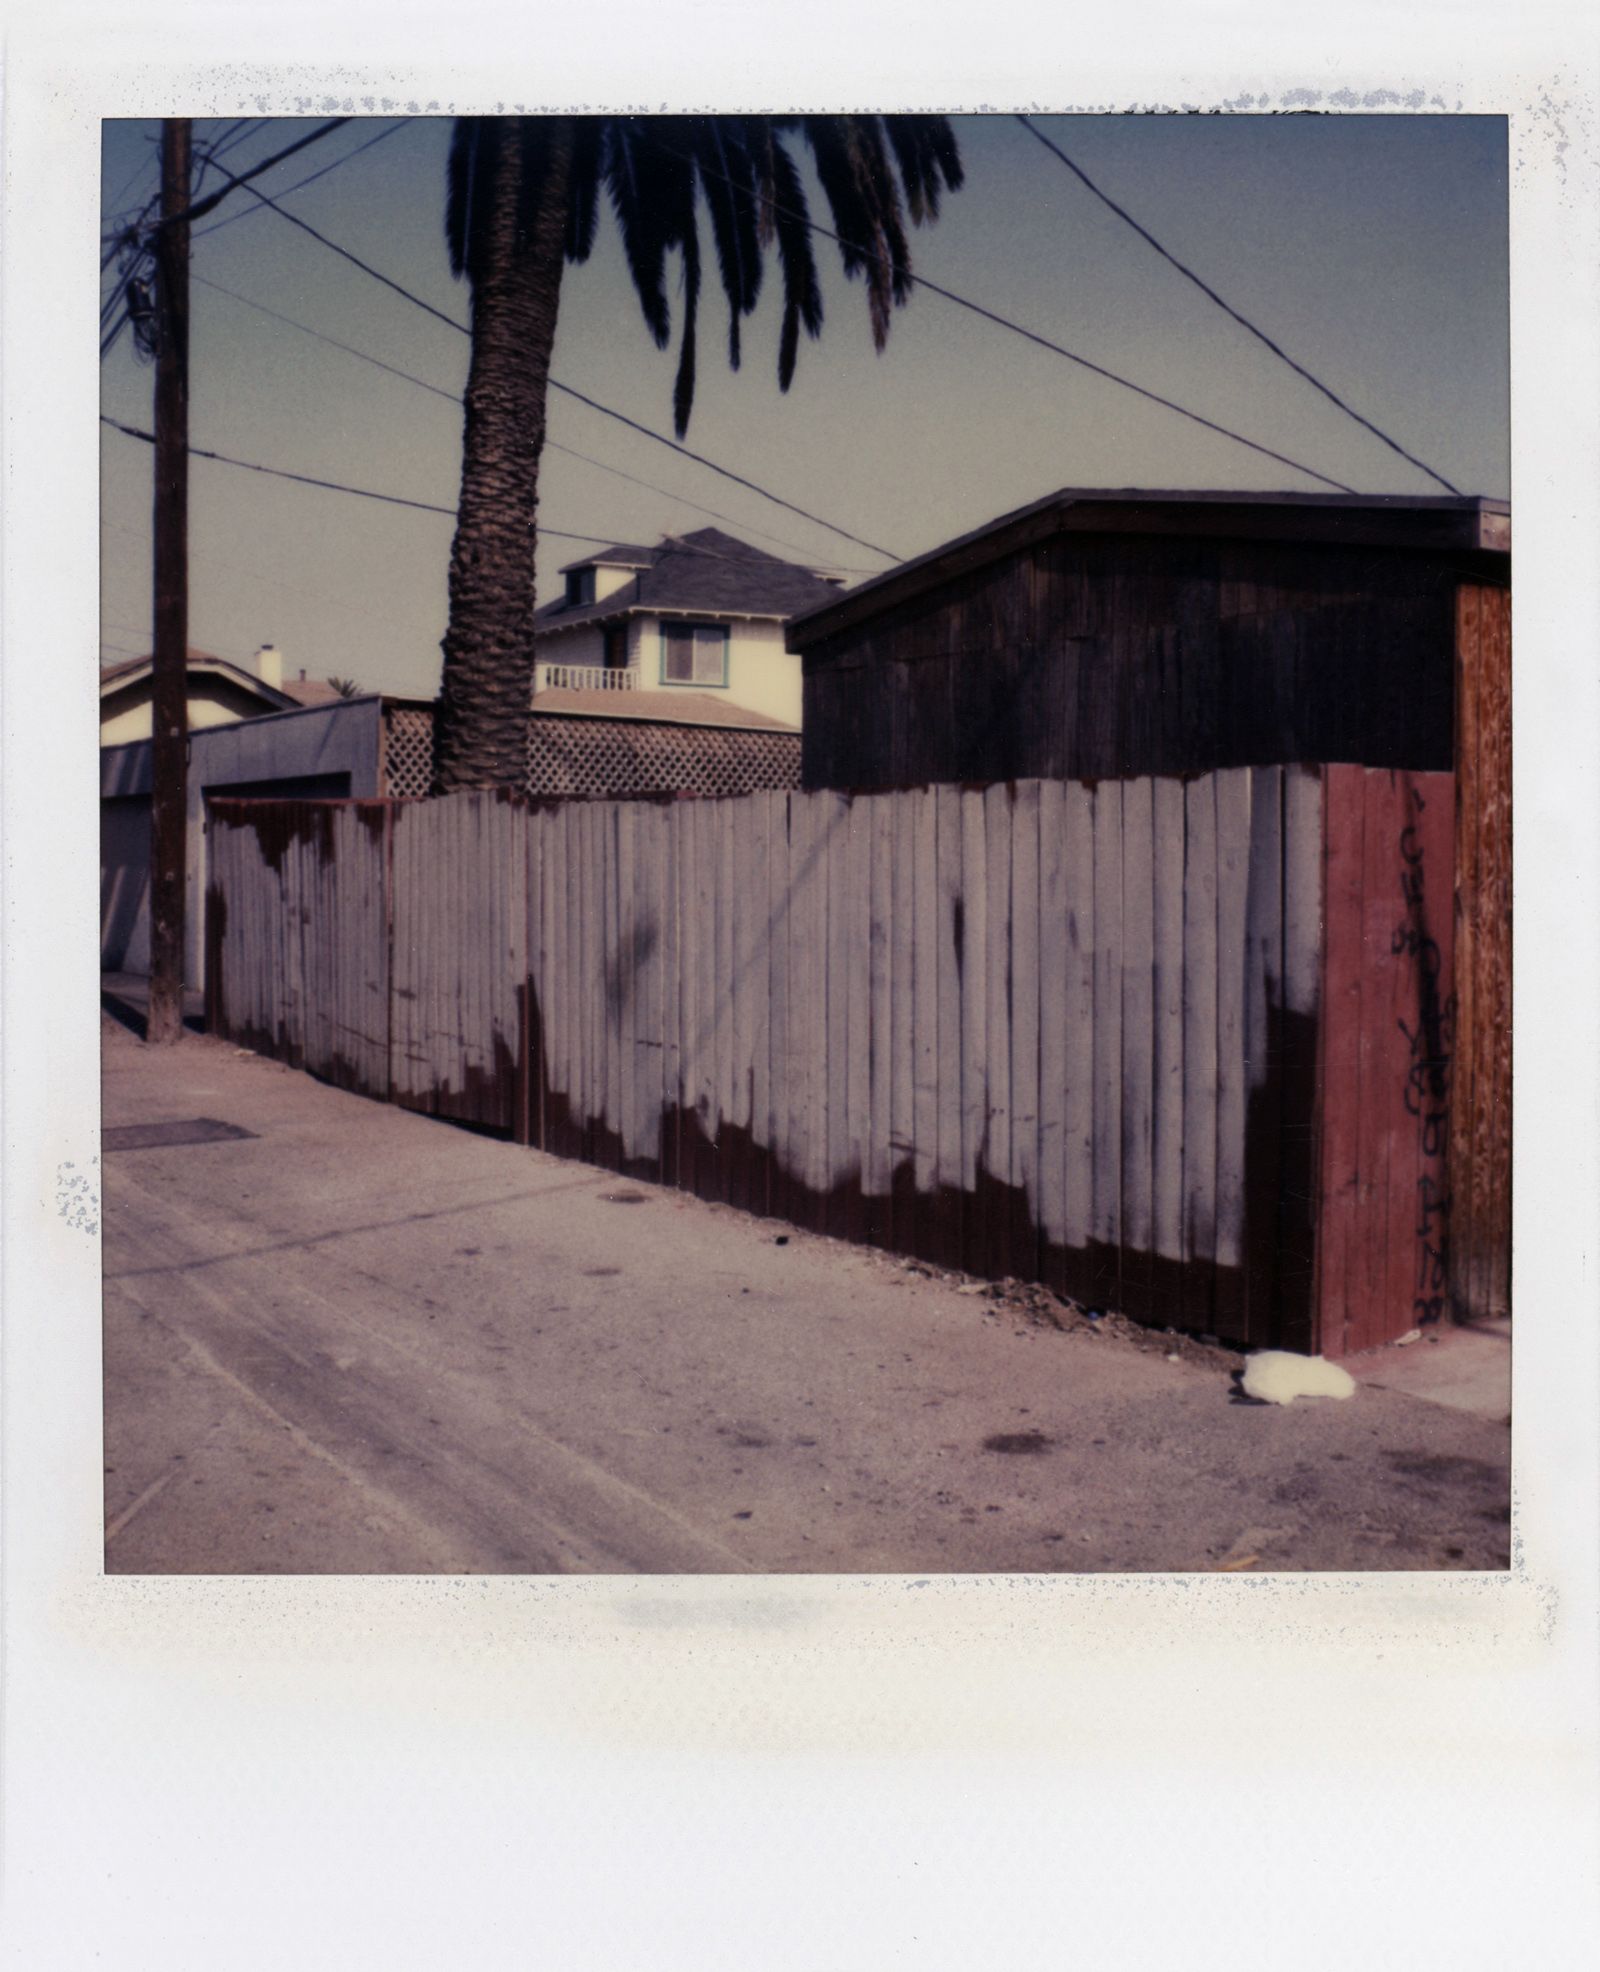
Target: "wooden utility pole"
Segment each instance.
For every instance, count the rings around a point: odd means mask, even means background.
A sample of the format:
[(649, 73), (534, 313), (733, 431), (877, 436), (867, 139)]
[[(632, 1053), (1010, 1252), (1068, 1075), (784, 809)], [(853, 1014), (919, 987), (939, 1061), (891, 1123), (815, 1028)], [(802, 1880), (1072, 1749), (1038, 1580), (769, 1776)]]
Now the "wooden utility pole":
[(154, 559), (150, 937), (150, 988), (146, 1040), (154, 1045), (177, 1042), (182, 1036), (185, 941), (187, 721), (187, 550), (190, 119), (170, 118), (164, 121), (162, 140), (162, 218), (156, 246), (158, 347), (155, 384)]

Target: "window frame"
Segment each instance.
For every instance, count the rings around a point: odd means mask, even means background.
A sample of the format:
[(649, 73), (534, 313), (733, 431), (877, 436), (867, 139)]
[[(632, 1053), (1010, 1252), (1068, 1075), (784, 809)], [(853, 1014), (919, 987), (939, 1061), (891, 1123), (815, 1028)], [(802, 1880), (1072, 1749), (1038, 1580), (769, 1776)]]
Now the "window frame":
[[(659, 681), (662, 687), (672, 689), (727, 690), (729, 682), (731, 644), (730, 625), (712, 620), (690, 619), (661, 620), (658, 626), (659, 654)], [(714, 631), (720, 639), (722, 657), (720, 675), (715, 681), (693, 677), (687, 680), (670, 678), (668, 674), (668, 638), (671, 631), (692, 632), (698, 645), (701, 633)]]

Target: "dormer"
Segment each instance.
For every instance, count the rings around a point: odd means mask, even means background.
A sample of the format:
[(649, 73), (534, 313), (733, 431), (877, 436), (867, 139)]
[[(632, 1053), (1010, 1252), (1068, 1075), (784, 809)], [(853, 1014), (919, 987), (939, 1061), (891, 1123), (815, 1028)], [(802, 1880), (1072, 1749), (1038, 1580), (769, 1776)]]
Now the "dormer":
[(586, 607), (605, 600), (632, 582), (640, 571), (651, 567), (652, 557), (650, 550), (631, 546), (615, 546), (565, 566), (561, 571), (565, 581), (564, 608), (573, 609)]

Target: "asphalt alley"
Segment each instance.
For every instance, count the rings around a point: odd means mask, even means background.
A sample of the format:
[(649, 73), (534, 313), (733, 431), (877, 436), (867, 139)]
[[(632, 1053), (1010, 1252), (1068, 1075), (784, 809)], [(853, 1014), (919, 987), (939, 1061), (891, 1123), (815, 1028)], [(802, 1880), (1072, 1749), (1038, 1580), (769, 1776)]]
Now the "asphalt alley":
[(1365, 1379), (1354, 1400), (1264, 1407), (1236, 1403), (1222, 1354), (1179, 1360), (1105, 1336), (1043, 1328), (985, 1296), (871, 1253), (384, 1107), (203, 1036), (157, 1052), (105, 1019), (104, 1100), (104, 1158), (106, 1568), (115, 1573), (1021, 1572), (1504, 1568), (1508, 1560), (1510, 1434), (1506, 1424)]

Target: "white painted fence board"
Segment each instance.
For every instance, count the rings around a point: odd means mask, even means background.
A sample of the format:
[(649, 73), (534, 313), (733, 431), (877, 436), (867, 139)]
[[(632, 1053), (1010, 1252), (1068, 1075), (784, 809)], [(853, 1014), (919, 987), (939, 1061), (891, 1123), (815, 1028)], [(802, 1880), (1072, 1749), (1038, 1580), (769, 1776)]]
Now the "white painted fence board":
[(1039, 783), (1031, 779), (1017, 783), (1012, 806), (1011, 952), (1009, 966), (1011, 985), (1011, 1181), (1022, 1196), (1012, 1211), (1010, 1271), (1032, 1275), (1037, 1267), (1037, 1225), (1040, 1213), (1038, 1114), (1040, 1074), (1039, 890)]
[[(871, 1047), (870, 1086), (870, 1126), (866, 1187), (870, 1199), (885, 1200), (889, 1197), (895, 1160), (891, 1103), (892, 1069), (891, 1047), (893, 988), (891, 969), (894, 910), (894, 798), (876, 794), (866, 800), (871, 846), (870, 928), (868, 937)], [(888, 1218), (879, 1206), (874, 1219), (882, 1237)]]
[(1093, 1189), (1095, 1096), (1095, 939), (1094, 794), (1084, 783), (1068, 783), (1063, 790), (1064, 862), (1067, 909), (1066, 968), (1063, 982), (1066, 1058), (1064, 1196), (1063, 1219), (1064, 1239), (1069, 1251), (1087, 1248), (1094, 1235)]
[(849, 1058), (848, 990), (852, 959), (849, 943), (849, 876), (848, 865), (850, 810), (846, 796), (827, 794), (814, 797), (821, 805), (825, 835), (826, 900), (826, 1027), (824, 1043), (824, 1125), (827, 1159), (824, 1189), (830, 1190), (844, 1179), (850, 1167), (848, 1096)]
[(1243, 1258), (1245, 1172), (1246, 1074), (1245, 1058), (1246, 916), (1251, 830), (1252, 769), (1238, 768), (1219, 772), (1216, 779), (1218, 918), (1217, 922), (1218, 996), (1216, 1259), (1219, 1267), (1238, 1268)]
[(1152, 1237), (1156, 1254), (1175, 1263), (1183, 1258), (1184, 1017), (1185, 797), (1183, 781), (1160, 777), (1154, 782), (1152, 806), (1153, 858), (1152, 934), (1153, 942), (1152, 1141)]
[(982, 791), (966, 788), (960, 794), (962, 849), (961, 889), (962, 941), (961, 1045), (960, 1050), (962, 1141), (961, 1184), (965, 1193), (974, 1193), (986, 1154), (989, 1130), (987, 999), (988, 982), (986, 801)]
[(959, 788), (941, 785), (932, 791), (935, 816), (937, 1051), (935, 1066), (937, 1097), (937, 1142), (933, 1183), (939, 1190), (957, 1192), (963, 1189), (963, 1110), (961, 967), (957, 937), (957, 917), (962, 907), (962, 795)]
[[(893, 913), (891, 947), (891, 1139), (896, 1170), (909, 1166), (915, 1174), (914, 1076), (913, 1069), (915, 1020), (913, 927), (915, 896), (915, 803), (910, 795), (900, 795), (894, 801)], [(896, 1213), (895, 1230), (896, 1242), (904, 1246), (910, 1234)]]
[(916, 1192), (923, 1197), (932, 1195), (936, 1181), (938, 1142), (939, 1029), (936, 834), (935, 796), (931, 788), (912, 791), (913, 841), (913, 1093), (912, 1122)]
[(1065, 1174), (1067, 1151), (1067, 881), (1064, 789), (1060, 781), (1043, 781), (1039, 787), (1039, 907), (1038, 930), (1039, 1067), (1038, 1135), (1039, 1159), (1036, 1211), (1043, 1243), (1060, 1249), (1065, 1236)]
[(1122, 957), (1123, 951), (1122, 784), (1102, 781), (1094, 789), (1094, 1099), (1091, 1230), (1093, 1239), (1106, 1249), (1121, 1247), (1122, 1117)]
[(1010, 788), (1002, 784), (988, 787), (984, 792), (985, 890), (982, 909), (985, 920), (985, 1043), (987, 1110), (983, 1165), (1002, 1186), (1011, 1183), (1010, 912), (1012, 828)]
[(865, 796), (851, 800), (848, 817), (846, 870), (847, 1032), (847, 1173), (858, 1186), (865, 1182), (871, 1138), (871, 895), (873, 840), (870, 809)]
[(1217, 1088), (1217, 896), (1215, 779), (1209, 776), (1189, 783), (1186, 790), (1184, 1125), (1185, 1258), (1208, 1262), (1215, 1259), (1216, 1100)]
[[(1153, 1250), (1154, 1186), (1154, 1057), (1155, 1016), (1154, 889), (1155, 860), (1152, 781), (1143, 779), (1122, 784), (1122, 911), (1123, 915), (1121, 1083), (1122, 1145), (1121, 1243), (1128, 1254), (1147, 1257)], [(1148, 1293), (1148, 1265), (1142, 1285)]]

